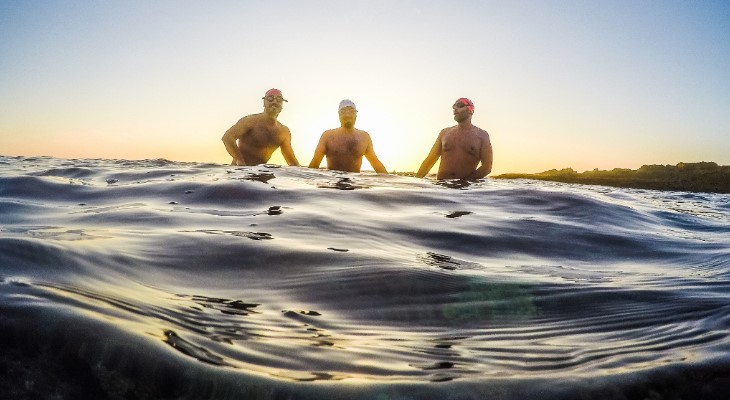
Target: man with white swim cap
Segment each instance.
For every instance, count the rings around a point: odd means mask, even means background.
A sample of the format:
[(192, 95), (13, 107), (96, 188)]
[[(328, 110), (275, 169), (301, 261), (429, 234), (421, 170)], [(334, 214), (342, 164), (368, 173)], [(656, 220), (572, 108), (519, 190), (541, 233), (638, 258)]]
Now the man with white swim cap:
[(473, 125), (471, 121), (475, 109), (473, 102), (466, 98), (459, 98), (452, 107), (456, 126), (445, 128), (439, 134), (432, 148), (415, 176), (422, 177), (426, 176), (437, 160), (441, 159), (436, 179), (479, 179), (485, 177), (491, 172), (493, 159), (493, 151), (489, 135), (486, 131)]
[(365, 131), (354, 128), (357, 115), (357, 109), (355, 103), (348, 99), (340, 101), (338, 111), (341, 127), (325, 131), (321, 136), (312, 160), (309, 165), (310, 168), (319, 168), (322, 159), (326, 156), (328, 169), (350, 172), (360, 172), (363, 155), (367, 158), (376, 173), (387, 173), (387, 171), (375, 153), (370, 135)]
[(242, 118), (223, 134), (222, 140), (228, 153), (233, 157), (231, 165), (256, 165), (266, 163), (276, 149), (280, 148), (282, 154), (288, 165), (300, 166), (291, 145), (291, 134), (289, 128), (279, 122), (277, 118), (283, 107), (283, 102), (287, 102), (279, 89), (271, 89), (266, 92), (263, 98), (264, 112), (257, 114), (249, 115)]

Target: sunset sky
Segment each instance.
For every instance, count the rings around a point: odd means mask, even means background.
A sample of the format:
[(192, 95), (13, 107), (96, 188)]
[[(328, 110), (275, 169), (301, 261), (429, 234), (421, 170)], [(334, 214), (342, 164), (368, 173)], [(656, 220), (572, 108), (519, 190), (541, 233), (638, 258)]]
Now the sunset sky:
[[(0, 155), (138, 159), (163, 158), (172, 160), (228, 163), (230, 159), (219, 138), (242, 116), (262, 111), (262, 94), (271, 87), (280, 88), (289, 101), (278, 119), (292, 130), (293, 148), (301, 164), (308, 165), (321, 132), (338, 126), (337, 105), (344, 98), (352, 99), (360, 109), (356, 126), (371, 133), (377, 155), (389, 171), (416, 171), (441, 129), (454, 124), (451, 106), (458, 97), (472, 98), (477, 108), (472, 122), (490, 133), (495, 153), (493, 173), (534, 172), (571, 167), (577, 170), (633, 168), (646, 164), (711, 161), (730, 166), (730, 1), (358, 1), (54, 1), (0, 0)], [(284, 163), (278, 150), (270, 162)]]

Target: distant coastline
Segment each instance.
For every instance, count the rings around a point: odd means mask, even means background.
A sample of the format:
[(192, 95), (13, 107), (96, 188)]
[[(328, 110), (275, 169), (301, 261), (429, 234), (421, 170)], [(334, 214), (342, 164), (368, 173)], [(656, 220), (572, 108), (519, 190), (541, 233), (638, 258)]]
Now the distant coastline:
[(730, 166), (720, 166), (714, 162), (685, 163), (681, 162), (676, 165), (644, 165), (636, 170), (616, 168), (609, 171), (596, 169), (579, 173), (571, 168), (559, 170), (554, 169), (534, 174), (522, 173), (507, 173), (490, 177), (498, 179), (530, 179), (570, 183), (599, 185), (615, 187), (677, 191), (724, 193), (730, 193)]

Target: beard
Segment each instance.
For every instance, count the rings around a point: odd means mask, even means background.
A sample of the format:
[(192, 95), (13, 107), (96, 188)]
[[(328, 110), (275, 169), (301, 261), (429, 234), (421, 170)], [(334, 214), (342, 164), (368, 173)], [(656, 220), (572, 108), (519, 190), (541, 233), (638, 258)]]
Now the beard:
[(470, 114), (464, 113), (458, 113), (454, 114), (454, 120), (459, 123), (466, 121), (469, 119)]
[(350, 129), (354, 127), (355, 123), (355, 120), (353, 119), (342, 119), (340, 120), (342, 127)]

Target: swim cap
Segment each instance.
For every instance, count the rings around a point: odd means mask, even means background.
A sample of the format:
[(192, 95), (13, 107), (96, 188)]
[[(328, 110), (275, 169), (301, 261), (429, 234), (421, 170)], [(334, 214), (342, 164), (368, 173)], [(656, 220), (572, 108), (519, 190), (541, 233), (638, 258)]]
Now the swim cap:
[(460, 98), (455, 102), (464, 104), (469, 110), (472, 114), (474, 113), (474, 109), (475, 109), (474, 105), (472, 101), (466, 98)]
[(354, 102), (348, 99), (344, 99), (339, 103), (338, 112), (342, 110), (343, 108), (347, 107), (351, 107), (356, 111), (358, 111)]
[(278, 89), (272, 88), (273, 89), (269, 89), (265, 94), (264, 98), (266, 98), (268, 96), (281, 96), (283, 101), (287, 101), (287, 100), (283, 98), (283, 96), (282, 92)]
[(273, 89), (269, 89), (265, 94), (265, 96), (273, 95), (276, 96), (281, 96), (283, 97), (282, 93), (279, 89), (271, 88)]

